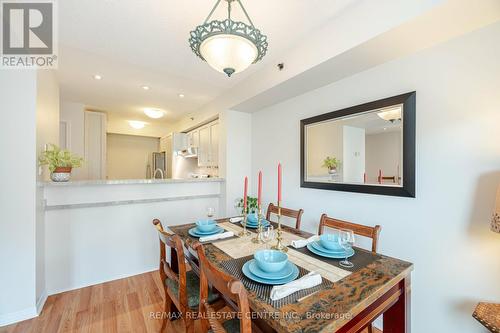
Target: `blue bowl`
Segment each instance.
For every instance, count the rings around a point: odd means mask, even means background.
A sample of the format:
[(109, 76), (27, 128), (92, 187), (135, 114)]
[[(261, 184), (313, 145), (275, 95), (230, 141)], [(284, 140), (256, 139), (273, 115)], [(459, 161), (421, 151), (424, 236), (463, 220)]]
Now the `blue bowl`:
[(254, 254), (254, 258), (258, 266), (262, 271), (272, 273), (281, 271), (286, 265), (288, 261), (288, 255), (282, 252), (274, 250), (259, 250)]
[(247, 217), (247, 221), (251, 223), (255, 223), (255, 225), (258, 221), (258, 218), (256, 213), (251, 213), (253, 214), (248, 214)]
[(215, 230), (217, 226), (216, 222), (213, 220), (206, 219), (202, 220), (198, 220), (196, 223), (197, 229), (201, 232), (210, 232)]
[(329, 250), (335, 251), (339, 251), (343, 250), (339, 243), (339, 235), (337, 234), (324, 234), (320, 236), (320, 244), (325, 248)]

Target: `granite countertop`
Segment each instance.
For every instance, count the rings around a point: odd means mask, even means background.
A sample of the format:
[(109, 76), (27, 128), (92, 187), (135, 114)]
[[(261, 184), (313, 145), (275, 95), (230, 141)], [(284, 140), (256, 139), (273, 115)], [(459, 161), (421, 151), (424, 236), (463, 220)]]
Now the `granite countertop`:
[(197, 178), (175, 179), (129, 179), (107, 180), (83, 180), (63, 182), (54, 182), (50, 181), (42, 182), (38, 182), (38, 186), (81, 186), (104, 185), (124, 185), (147, 184), (160, 184), (183, 183), (191, 183), (214, 182), (222, 182), (225, 180), (222, 178)]

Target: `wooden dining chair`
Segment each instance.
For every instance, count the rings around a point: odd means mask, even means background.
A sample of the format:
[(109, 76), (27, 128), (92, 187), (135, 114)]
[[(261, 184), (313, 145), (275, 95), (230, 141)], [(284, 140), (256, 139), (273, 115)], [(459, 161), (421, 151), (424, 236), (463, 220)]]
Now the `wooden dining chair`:
[[(320, 221), (319, 229), (318, 233), (319, 235), (323, 234), (325, 227), (328, 227), (343, 230), (352, 230), (354, 234), (366, 237), (372, 239), (372, 252), (377, 253), (379, 235), (381, 230), (381, 226), (377, 225), (373, 227), (363, 225), (345, 221), (332, 218), (327, 216), (327, 214), (322, 214)], [(368, 333), (374, 333), (373, 326), (371, 323), (366, 327)]]
[[(295, 210), (287, 208), (281, 207), (281, 212), (282, 216), (284, 216), (292, 218), (296, 220), (295, 227), (296, 229), (300, 229), (301, 222), (301, 218), (304, 211), (303, 209)], [(271, 214), (278, 214), (278, 206), (277, 206), (272, 203), (270, 203), (268, 207), (266, 216), (266, 220), (270, 221)]]
[[(183, 319), (187, 333), (194, 333), (194, 321), (197, 316), (199, 305), (200, 280), (194, 271), (187, 271), (184, 256), (184, 248), (181, 238), (177, 235), (167, 233), (158, 219), (154, 219), (153, 224), (157, 229), (160, 241), (160, 262), (159, 273), (164, 286), (165, 298), (164, 320), (161, 329), (161, 333), (166, 329), (168, 320), (172, 318), (171, 310), (173, 303), (179, 311)], [(168, 264), (166, 257), (166, 248), (167, 246), (176, 251), (177, 255), (177, 262)], [(205, 299), (211, 303), (215, 301), (220, 297), (210, 290)], [(176, 267), (175, 271), (173, 268), (174, 264)]]
[[(199, 260), (200, 272), (200, 304), (199, 311), (201, 318), (202, 333), (206, 333), (210, 328), (213, 333), (252, 333), (251, 315), (246, 290), (241, 281), (224, 272), (219, 270), (206, 258), (204, 247), (198, 242), (194, 242), (193, 247), (197, 252)], [(238, 318), (233, 318), (222, 322), (218, 319), (223, 317), (210, 305), (207, 298), (209, 289), (209, 284), (215, 288), (227, 299), (238, 305)]]
[(372, 239), (372, 252), (375, 253), (377, 252), (379, 235), (381, 230), (381, 226), (377, 225), (373, 227), (363, 225), (345, 221), (333, 218), (327, 216), (327, 214), (322, 214), (320, 221), (319, 229), (318, 233), (319, 235), (323, 234), (325, 226), (327, 227), (344, 230), (353, 230), (354, 234), (366, 237)]

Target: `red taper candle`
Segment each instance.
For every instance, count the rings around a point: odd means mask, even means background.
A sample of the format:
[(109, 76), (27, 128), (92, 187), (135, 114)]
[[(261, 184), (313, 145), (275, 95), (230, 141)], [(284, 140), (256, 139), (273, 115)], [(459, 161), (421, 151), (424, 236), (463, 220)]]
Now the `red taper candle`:
[(278, 206), (280, 206), (280, 204), (282, 201), (282, 167), (280, 162), (278, 165)]
[(261, 207), (262, 191), (262, 171), (259, 171), (258, 182), (258, 207)]
[(243, 204), (244, 208), (243, 212), (246, 213), (247, 211), (247, 200), (248, 182), (248, 177), (245, 177), (244, 182), (244, 200)]

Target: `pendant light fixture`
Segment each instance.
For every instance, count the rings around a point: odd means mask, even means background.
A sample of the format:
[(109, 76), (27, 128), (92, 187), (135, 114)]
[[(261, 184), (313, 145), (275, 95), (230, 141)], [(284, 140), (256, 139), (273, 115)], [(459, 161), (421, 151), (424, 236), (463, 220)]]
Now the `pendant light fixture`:
[[(218, 0), (203, 24), (196, 27), (190, 34), (189, 44), (193, 52), (217, 71), (225, 73), (230, 77), (232, 74), (241, 72), (264, 57), (267, 51), (268, 44), (267, 37), (260, 32), (254, 25), (240, 0)], [(227, 8), (228, 18), (222, 21), (218, 20), (209, 21), (216, 9), (222, 1), (227, 2)], [(232, 4), (236, 2), (239, 4), (249, 24), (237, 21), (233, 21), (231, 17)]]

